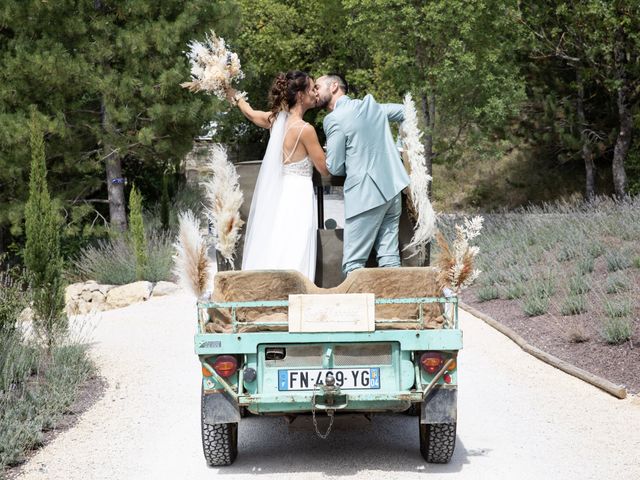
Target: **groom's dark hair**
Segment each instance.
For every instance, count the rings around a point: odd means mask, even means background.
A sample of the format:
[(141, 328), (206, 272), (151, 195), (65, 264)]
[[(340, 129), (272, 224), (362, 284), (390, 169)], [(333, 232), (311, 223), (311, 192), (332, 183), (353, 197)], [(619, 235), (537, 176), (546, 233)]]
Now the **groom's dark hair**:
[(346, 94), (349, 92), (349, 86), (346, 80), (341, 74), (335, 73), (329, 73), (325, 76), (329, 82), (337, 82), (339, 86), (339, 88), (344, 92), (342, 93)]

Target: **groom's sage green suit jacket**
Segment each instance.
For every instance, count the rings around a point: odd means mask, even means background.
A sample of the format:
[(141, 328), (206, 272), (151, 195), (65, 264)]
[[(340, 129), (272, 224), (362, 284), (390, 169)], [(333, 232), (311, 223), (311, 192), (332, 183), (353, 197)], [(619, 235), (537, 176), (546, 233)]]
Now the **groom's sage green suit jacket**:
[(370, 94), (359, 100), (343, 96), (339, 98), (333, 111), (324, 118), (323, 126), (327, 140), (327, 167), (332, 175), (341, 176), (347, 175), (344, 185), (345, 218), (350, 218), (390, 201), (409, 184), (409, 178), (400, 157), (389, 127), (389, 121), (400, 122), (404, 120), (404, 108), (402, 104), (378, 104)]

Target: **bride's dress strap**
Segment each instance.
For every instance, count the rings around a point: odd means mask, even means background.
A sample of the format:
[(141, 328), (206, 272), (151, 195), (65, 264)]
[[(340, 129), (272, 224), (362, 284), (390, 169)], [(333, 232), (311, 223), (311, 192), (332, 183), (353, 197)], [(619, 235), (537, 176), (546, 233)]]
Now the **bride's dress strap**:
[[(290, 152), (290, 153), (285, 156), (283, 163), (287, 163), (288, 162), (295, 151), (297, 147), (302, 133), (307, 124), (306, 122), (302, 121), (303, 125), (300, 129), (295, 143), (294, 146)], [(298, 122), (293, 125), (289, 126), (285, 132), (285, 138), (288, 131), (294, 126), (299, 124), (301, 122)], [(284, 149), (284, 144), (283, 147), (283, 151), (285, 154)]]

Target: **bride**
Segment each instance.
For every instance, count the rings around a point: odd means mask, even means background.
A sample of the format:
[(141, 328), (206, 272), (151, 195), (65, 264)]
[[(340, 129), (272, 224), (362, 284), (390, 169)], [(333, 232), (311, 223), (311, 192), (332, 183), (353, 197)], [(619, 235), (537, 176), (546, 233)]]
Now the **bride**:
[(245, 237), (242, 270), (275, 269), (283, 270), (290, 269), (297, 270), (313, 281), (315, 276), (317, 222), (316, 203), (312, 180), (313, 166), (323, 175), (329, 175), (326, 165), (325, 156), (314, 128), (302, 119), (307, 110), (316, 106), (316, 96), (313, 79), (306, 72), (291, 71), (277, 75), (272, 85), (269, 96), (271, 112), (255, 110), (233, 89), (228, 90), (227, 95), (232, 104), (236, 104), (245, 117), (259, 127), (270, 129), (270, 137), (253, 195)]

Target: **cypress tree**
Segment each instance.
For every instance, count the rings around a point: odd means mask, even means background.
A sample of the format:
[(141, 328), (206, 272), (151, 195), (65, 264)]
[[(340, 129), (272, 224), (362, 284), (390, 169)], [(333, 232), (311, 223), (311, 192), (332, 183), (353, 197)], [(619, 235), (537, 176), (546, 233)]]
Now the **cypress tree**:
[(134, 250), (136, 262), (136, 276), (137, 280), (143, 280), (148, 259), (147, 254), (147, 246), (145, 237), (144, 224), (142, 210), (142, 196), (133, 184), (129, 198), (129, 203), (130, 211), (129, 216), (130, 236)]
[(44, 137), (35, 110), (32, 110), (30, 124), (31, 167), (29, 183), (29, 195), (25, 210), (25, 221), (26, 243), (24, 250), (24, 260), (34, 299), (34, 325), (38, 333), (45, 338), (50, 349), (57, 336), (66, 329), (66, 317), (63, 311), (64, 305), (62, 257), (60, 250), (60, 218), (48, 192)]

